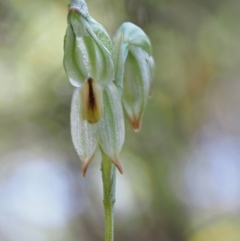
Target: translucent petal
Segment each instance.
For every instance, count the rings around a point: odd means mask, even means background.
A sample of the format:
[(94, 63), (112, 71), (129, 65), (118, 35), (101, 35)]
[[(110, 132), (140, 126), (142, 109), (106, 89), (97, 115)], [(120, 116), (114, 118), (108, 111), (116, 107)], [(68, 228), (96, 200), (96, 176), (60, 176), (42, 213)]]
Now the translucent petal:
[(144, 50), (150, 55), (152, 55), (152, 49), (150, 41), (148, 37), (142, 29), (132, 23), (128, 22), (122, 24), (118, 30), (116, 37), (118, 38), (118, 35), (123, 34), (124, 40), (127, 43), (131, 46), (140, 47)]
[[(106, 46), (110, 47), (109, 43), (110, 39), (105, 30), (101, 25), (95, 22), (91, 26), (90, 22), (80, 16), (73, 13), (70, 18), (71, 23), (77, 40), (76, 51), (77, 61), (79, 68), (86, 70), (87, 76), (85, 77), (91, 77), (97, 81), (104, 84), (110, 81), (113, 81), (115, 73), (115, 69), (113, 59), (111, 53)], [(98, 35), (95, 34), (97, 31)]]
[(155, 72), (155, 65), (154, 60), (152, 56), (150, 56), (147, 60), (149, 67), (151, 76), (150, 81), (150, 82), (149, 96), (151, 96), (152, 92), (152, 84)]
[(140, 123), (143, 112), (146, 106), (150, 87), (151, 73), (148, 62), (149, 57), (147, 53), (142, 49), (137, 47), (138, 48), (132, 48), (129, 52), (126, 62), (125, 68), (124, 83), (124, 88), (122, 100), (123, 105), (125, 112), (129, 118), (133, 129), (136, 131), (138, 131), (140, 127)]
[(97, 72), (98, 70), (97, 61), (99, 53), (97, 47), (97, 46), (90, 36), (86, 36), (82, 37), (77, 37), (76, 39), (76, 43), (75, 56), (77, 64), (81, 70), (81, 71), (85, 73), (85, 79), (89, 77), (91, 77), (94, 79), (98, 78), (97, 77)]
[(79, 66), (77, 62), (75, 54), (76, 44), (76, 40), (75, 35), (71, 26), (72, 25), (68, 25), (65, 36), (64, 41), (64, 57), (63, 62), (65, 70), (68, 76), (69, 80), (73, 86), (78, 87), (83, 83), (86, 78), (86, 74)]
[(76, 37), (80, 37), (87, 36), (88, 34), (87, 30), (86, 29), (85, 24), (84, 24), (86, 20), (77, 12), (70, 12), (68, 16), (68, 21), (69, 23), (72, 27)]
[(78, 88), (74, 90), (71, 107), (71, 134), (74, 147), (82, 163), (82, 176), (85, 176), (86, 171), (89, 164), (92, 159), (93, 156), (97, 145), (96, 132), (96, 126), (88, 123), (88, 122), (83, 120), (81, 112), (81, 101), (80, 92), (81, 94), (80, 88)]
[(111, 81), (106, 87), (103, 93), (104, 113), (103, 118), (97, 123), (98, 129), (98, 140), (100, 145), (102, 149), (109, 157), (119, 170), (122, 174), (122, 169), (119, 160), (119, 155), (123, 145), (125, 136), (125, 129), (124, 125), (123, 112), (120, 98), (117, 90), (114, 84)]
[(113, 46), (112, 41), (104, 27), (99, 23), (92, 18), (90, 16), (90, 24), (93, 30), (93, 31), (98, 39), (101, 43), (110, 53), (113, 57)]
[(119, 92), (120, 96), (122, 96), (123, 86), (123, 82), (125, 63), (128, 52), (127, 44), (123, 42), (123, 34), (119, 34), (118, 37), (115, 38), (114, 47), (114, 53), (115, 53), (114, 57), (115, 67), (116, 67), (115, 74), (115, 78), (114, 82)]
[[(87, 6), (85, 1), (81, 0), (72, 0), (70, 5), (69, 8), (70, 15), (72, 14), (78, 16), (78, 18), (85, 28), (90, 34), (91, 35), (95, 35), (97, 36), (92, 36), (96, 41), (100, 41), (103, 46), (109, 51), (112, 56), (113, 54), (113, 49), (112, 42), (107, 32), (104, 27), (89, 15)], [(76, 34), (78, 37), (82, 35), (80, 35)], [(84, 22), (83, 18), (84, 19), (86, 20)], [(74, 22), (71, 23), (74, 25)], [(76, 28), (76, 32), (78, 31)], [(79, 29), (78, 25), (77, 28)], [(71, 20), (74, 21), (74, 20), (75, 19)], [(79, 25), (79, 23), (76, 24)]]
[(94, 40), (99, 48), (100, 57), (97, 61), (98, 66), (99, 70), (97, 81), (101, 82), (102, 83), (106, 83), (110, 81), (113, 81), (115, 76), (115, 69), (113, 57), (113, 49), (111, 40), (103, 26), (92, 19), (92, 20), (89, 24), (86, 20), (85, 25), (89, 34)]

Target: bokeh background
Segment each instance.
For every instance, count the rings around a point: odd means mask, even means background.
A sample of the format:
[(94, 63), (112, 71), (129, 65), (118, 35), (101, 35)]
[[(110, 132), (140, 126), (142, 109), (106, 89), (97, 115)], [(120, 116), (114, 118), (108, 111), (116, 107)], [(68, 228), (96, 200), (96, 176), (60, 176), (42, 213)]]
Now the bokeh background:
[[(115, 240), (198, 241), (240, 241), (240, 64), (240, 0), (87, 0), (91, 15), (98, 21), (103, 24), (112, 37), (122, 22), (131, 21), (143, 28), (152, 41), (156, 66), (153, 94), (144, 116), (141, 131), (135, 135), (126, 122), (126, 139), (121, 158), (125, 171), (123, 176), (118, 174), (117, 179), (117, 199), (115, 211)], [(87, 241), (104, 240), (104, 222), (102, 202), (102, 190), (99, 152), (89, 167), (86, 179), (80, 177), (80, 162), (71, 142), (69, 121), (70, 105), (73, 88), (68, 81), (62, 65), (63, 51), (63, 39), (65, 32), (68, 0), (41, 1), (19, 0), (0, 0), (0, 241)]]

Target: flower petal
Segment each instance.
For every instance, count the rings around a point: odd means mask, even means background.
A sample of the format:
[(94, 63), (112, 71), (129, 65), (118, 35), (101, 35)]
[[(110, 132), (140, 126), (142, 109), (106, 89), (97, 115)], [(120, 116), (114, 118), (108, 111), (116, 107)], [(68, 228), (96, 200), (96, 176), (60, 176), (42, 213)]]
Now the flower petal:
[(127, 57), (128, 51), (128, 44), (123, 42), (123, 33), (122, 33), (115, 37), (114, 48), (115, 57), (114, 59), (116, 68), (115, 73), (115, 78), (114, 82), (119, 92), (120, 96), (122, 96), (123, 86), (123, 79), (124, 75), (125, 63)]
[(111, 160), (116, 166), (121, 173), (123, 172), (122, 167), (119, 160), (119, 155), (123, 145), (125, 136), (125, 132), (123, 112), (119, 95), (115, 85), (111, 81), (106, 87), (103, 93), (104, 111), (104, 115), (102, 119), (97, 123), (98, 129), (98, 140), (100, 145), (102, 149)]
[(83, 70), (78, 64), (76, 60), (76, 54), (75, 56), (76, 50), (75, 52), (76, 46), (76, 40), (75, 35), (73, 31), (73, 29), (71, 25), (68, 25), (65, 36), (64, 41), (64, 57), (63, 62), (65, 70), (72, 85), (76, 87), (80, 87), (81, 83), (86, 79), (86, 71)]
[(76, 88), (73, 94), (71, 108), (71, 134), (74, 147), (82, 163), (82, 176), (84, 177), (88, 166), (94, 154), (97, 145), (96, 132), (96, 126), (88, 123), (88, 122), (83, 120), (81, 110), (82, 105), (81, 100), (81, 95), (80, 97), (81, 92), (80, 88)]
[(128, 22), (126, 22), (122, 24), (118, 30), (116, 37), (117, 36), (122, 33), (123, 35), (124, 41), (129, 44), (129, 46), (141, 47), (144, 50), (150, 55), (152, 55), (152, 49), (150, 41), (148, 37), (142, 29), (132, 23)]
[(114, 80), (115, 70), (112, 53), (112, 44), (110, 39), (105, 29), (101, 25), (91, 18), (90, 17), (91, 21), (85, 19), (79, 14), (73, 12), (69, 18), (76, 38), (77, 44), (77, 48), (76, 48), (78, 59), (77, 57), (78, 66), (83, 66), (84, 69), (86, 69), (87, 75), (86, 77), (92, 77), (97, 81), (103, 83), (103, 84)]
[(147, 60), (149, 67), (151, 76), (150, 81), (149, 96), (153, 95), (152, 94), (152, 84), (154, 76), (155, 70), (155, 65), (154, 60), (152, 56), (150, 56)]
[(138, 47), (133, 47), (135, 48), (130, 49), (126, 62), (125, 69), (124, 84), (124, 88), (122, 100), (123, 107), (127, 115), (130, 120), (132, 127), (134, 131), (138, 131), (140, 127), (140, 123), (143, 112), (146, 106), (150, 87), (151, 73), (148, 62), (149, 56), (145, 51)]

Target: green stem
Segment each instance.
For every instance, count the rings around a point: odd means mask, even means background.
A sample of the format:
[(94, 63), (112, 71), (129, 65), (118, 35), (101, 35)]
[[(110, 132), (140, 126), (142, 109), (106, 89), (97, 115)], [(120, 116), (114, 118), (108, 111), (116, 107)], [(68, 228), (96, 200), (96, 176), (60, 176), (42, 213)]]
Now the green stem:
[(104, 206), (105, 218), (105, 241), (113, 241), (114, 239), (114, 214), (115, 192), (116, 178), (116, 174), (115, 167), (109, 159), (104, 153), (102, 150), (102, 169), (101, 167), (102, 173), (103, 187), (104, 195), (103, 202)]

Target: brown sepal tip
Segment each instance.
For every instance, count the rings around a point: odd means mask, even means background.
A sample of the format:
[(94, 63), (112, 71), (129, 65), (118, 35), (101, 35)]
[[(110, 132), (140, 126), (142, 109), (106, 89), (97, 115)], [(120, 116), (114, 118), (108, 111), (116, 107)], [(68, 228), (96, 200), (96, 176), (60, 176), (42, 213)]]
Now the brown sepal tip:
[(83, 179), (85, 176), (89, 165), (92, 160), (93, 157), (92, 156), (89, 160), (83, 163), (82, 164), (81, 173)]
[(134, 118), (130, 119), (130, 121), (132, 128), (135, 132), (138, 132), (140, 128), (141, 122), (140, 121), (140, 117), (136, 118), (137, 117), (132, 117)]
[(123, 168), (120, 161), (117, 159), (116, 160), (112, 160), (113, 163), (121, 174), (123, 174)]

